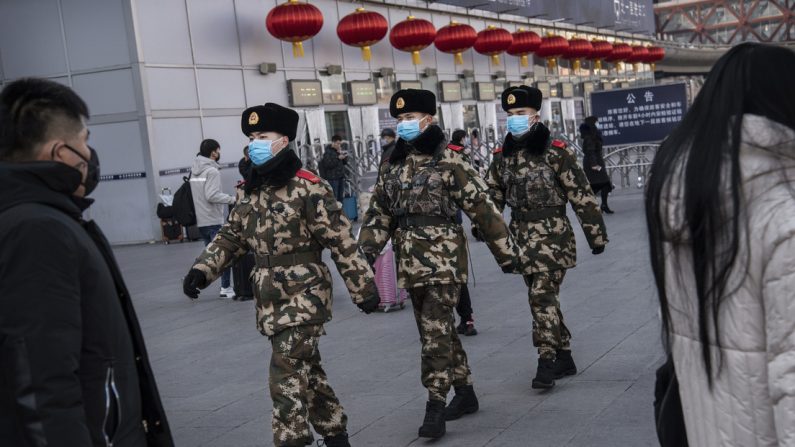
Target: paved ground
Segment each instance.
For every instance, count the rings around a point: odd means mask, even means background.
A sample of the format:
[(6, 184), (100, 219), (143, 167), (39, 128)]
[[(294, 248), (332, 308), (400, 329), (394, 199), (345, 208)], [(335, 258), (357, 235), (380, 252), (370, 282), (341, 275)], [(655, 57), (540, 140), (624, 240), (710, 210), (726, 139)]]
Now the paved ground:
[[(592, 256), (578, 227), (579, 266), (567, 274), (562, 291), (562, 306), (573, 337), (573, 350), (580, 374), (560, 381), (552, 391), (543, 393), (529, 388), (536, 364), (530, 329), (531, 318), (524, 284), (519, 276), (503, 276), (483, 243), (471, 243), (477, 285), (470, 284), (479, 336), (464, 339), (481, 405), (481, 412), (447, 424), (447, 436), (435, 443), (416, 438), (427, 396), (419, 381), (419, 339), (410, 309), (396, 312), (362, 315), (350, 301), (339, 277), (335, 276), (334, 319), (320, 345), (326, 371), (349, 416), (349, 431), (353, 446), (656, 446), (651, 407), (655, 367), (662, 361), (652, 280), (648, 266), (641, 195), (636, 191), (619, 193), (610, 203), (617, 213), (606, 217), (611, 242), (603, 255)], [(200, 243), (119, 247), (116, 251), (135, 300), (164, 402), (178, 446), (272, 446), (267, 371), (270, 354), (269, 342), (255, 328), (253, 304), (219, 300), (212, 285), (195, 303), (181, 294), (181, 278), (201, 248)]]

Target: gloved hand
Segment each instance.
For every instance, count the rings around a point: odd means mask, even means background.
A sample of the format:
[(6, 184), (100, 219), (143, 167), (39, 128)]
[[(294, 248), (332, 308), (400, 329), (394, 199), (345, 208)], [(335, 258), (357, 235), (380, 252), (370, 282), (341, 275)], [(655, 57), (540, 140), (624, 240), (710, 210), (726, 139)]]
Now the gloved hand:
[(605, 248), (605, 246), (598, 246), (593, 249), (592, 252), (593, 255), (598, 255), (604, 252)]
[(514, 258), (510, 263), (503, 266), (501, 266), (503, 273), (510, 274), (518, 273), (520, 269), (520, 264), (518, 260)]
[(376, 261), (377, 257), (377, 255), (372, 253), (364, 253), (365, 257), (369, 265), (374, 272), (374, 265)]
[(483, 239), (477, 226), (473, 224), (471, 228), (471, 232), (476, 241), (481, 241), (482, 243)]
[(202, 289), (206, 287), (206, 277), (201, 271), (192, 268), (184, 278), (183, 281), (183, 293), (192, 299), (197, 299), (199, 294), (199, 289)]
[(375, 294), (371, 295), (362, 302), (356, 305), (366, 314), (369, 314), (377, 310), (380, 302), (380, 298), (377, 292)]

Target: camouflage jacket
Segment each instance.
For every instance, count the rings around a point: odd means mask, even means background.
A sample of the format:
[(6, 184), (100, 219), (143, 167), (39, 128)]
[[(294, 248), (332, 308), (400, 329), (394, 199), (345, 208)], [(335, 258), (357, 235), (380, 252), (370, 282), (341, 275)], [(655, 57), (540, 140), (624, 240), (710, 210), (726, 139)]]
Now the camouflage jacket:
[[(565, 213), (565, 204), (570, 203), (582, 227), (590, 248), (604, 246), (608, 242), (605, 224), (589, 183), (572, 150), (559, 140), (544, 139), (535, 151), (527, 147), (531, 143), (515, 141), (509, 133), (502, 148), (496, 150), (486, 177), (492, 199), (501, 211), (507, 204), (512, 210), (511, 230), (523, 252), (522, 266), (525, 274), (541, 271), (572, 268), (576, 265), (576, 250), (575, 239), (570, 222)], [(519, 213), (530, 213), (530, 218), (520, 217)]]
[[(518, 262), (517, 250), (506, 224), (496, 207), (489, 197), (486, 185), (460, 153), (446, 147), (444, 135), (438, 126), (431, 126), (410, 144), (400, 139), (388, 162), (381, 165), (378, 178), (359, 238), (359, 245), (365, 253), (378, 254), (391, 236), (398, 261), (398, 287), (405, 288), (467, 282), (467, 271), (468, 252), (462, 227), (453, 221), (459, 207), (480, 227), (490, 249), (501, 267)], [(447, 219), (449, 223), (430, 226), (411, 226), (400, 228), (399, 221), (406, 216), (428, 216)]]
[[(250, 250), (257, 256), (315, 252), (328, 248), (355, 304), (376, 293), (372, 271), (363, 255), (359, 252), (348, 221), (328, 184), (308, 171), (300, 170), (283, 186), (262, 186), (246, 193), (231, 212), (228, 221), (221, 229), (216, 237), (195, 262), (194, 267), (204, 273), (209, 283), (215, 279), (238, 258)], [(323, 323), (330, 320), (332, 315), (332, 283), (329, 270), (323, 262), (255, 269), (253, 273), (258, 327), (263, 334), (271, 336), (287, 327)]]

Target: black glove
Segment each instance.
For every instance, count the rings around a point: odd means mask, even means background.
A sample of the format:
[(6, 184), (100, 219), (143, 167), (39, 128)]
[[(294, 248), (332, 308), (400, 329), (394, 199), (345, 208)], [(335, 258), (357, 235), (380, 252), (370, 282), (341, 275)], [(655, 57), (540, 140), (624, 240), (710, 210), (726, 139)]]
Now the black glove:
[(369, 265), (374, 272), (374, 265), (376, 261), (377, 257), (377, 255), (372, 253), (364, 253), (365, 257)]
[(473, 225), (472, 224), (471, 231), (471, 232), (476, 241), (481, 241), (482, 243), (483, 239), (477, 226)]
[(593, 255), (598, 255), (604, 252), (605, 248), (605, 246), (598, 246), (593, 249), (592, 252)]
[(375, 294), (370, 296), (363, 301), (357, 305), (365, 314), (369, 314), (377, 310), (380, 302), (380, 298), (377, 292)]
[(517, 259), (513, 259), (510, 263), (503, 266), (501, 266), (503, 273), (510, 274), (518, 273), (520, 270), (520, 264), (518, 260)]
[(199, 294), (199, 289), (202, 289), (206, 287), (206, 277), (202, 272), (196, 269), (191, 269), (183, 280), (183, 293), (192, 299), (197, 299)]

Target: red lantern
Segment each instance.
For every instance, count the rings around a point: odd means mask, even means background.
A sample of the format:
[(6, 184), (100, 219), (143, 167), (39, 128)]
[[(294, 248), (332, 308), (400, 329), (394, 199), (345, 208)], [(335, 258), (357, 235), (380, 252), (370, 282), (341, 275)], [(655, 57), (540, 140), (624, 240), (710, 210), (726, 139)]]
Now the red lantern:
[(434, 42), (436, 48), (443, 53), (454, 54), (454, 61), (456, 65), (463, 64), (463, 60), (462, 53), (472, 47), (477, 39), (477, 34), (474, 28), (466, 24), (461, 24), (455, 21), (451, 21), (451, 23), (443, 27), (438, 30)]
[(602, 69), (602, 60), (608, 57), (612, 54), (613, 46), (612, 44), (606, 41), (602, 40), (592, 40), (592, 50), (591, 54), (588, 58), (595, 61), (594, 67), (597, 71)]
[(541, 39), (539, 35), (532, 31), (526, 30), (519, 28), (512, 36), (513, 40), (511, 45), (506, 52), (511, 55), (520, 57), (520, 63), (522, 67), (529, 67), (528, 54), (537, 50), (541, 43)]
[(656, 67), (656, 63), (660, 61), (664, 58), (665, 54), (664, 48), (654, 46), (648, 47), (648, 55), (645, 62), (651, 64), (651, 70), (654, 71)]
[(337, 27), (337, 34), (341, 41), (347, 45), (353, 46), (361, 48), (363, 61), (371, 61), (371, 51), (370, 46), (378, 42), (384, 38), (388, 30), (388, 22), (382, 15), (376, 12), (367, 11), (363, 8), (357, 8), (354, 12), (344, 17), (339, 23)]
[(563, 55), (567, 51), (569, 44), (567, 40), (564, 37), (551, 35), (543, 38), (536, 54), (540, 57), (546, 58), (548, 67), (551, 70), (555, 69), (557, 63), (556, 58)]
[(631, 57), (632, 53), (632, 48), (628, 44), (622, 43), (617, 43), (613, 45), (613, 49), (610, 55), (607, 59), (609, 61), (618, 63), (626, 61)]
[(420, 52), (434, 42), (436, 31), (432, 23), (423, 19), (419, 19), (409, 15), (407, 19), (395, 25), (390, 32), (389, 36), (390, 42), (394, 48), (407, 52), (411, 52), (413, 64), (418, 65), (421, 63)]
[(499, 54), (505, 51), (511, 46), (513, 39), (511, 33), (504, 29), (490, 25), (484, 30), (480, 31), (477, 35), (477, 39), (474, 44), (474, 48), (478, 53), (491, 56), (492, 64), (496, 65), (500, 64)]
[(569, 40), (569, 48), (564, 54), (565, 58), (572, 60), (572, 69), (576, 71), (581, 68), (581, 59), (590, 57), (590, 56), (593, 51), (592, 43), (587, 40), (579, 38), (573, 38)]
[(631, 47), (632, 53), (627, 60), (629, 62), (635, 64), (633, 68), (636, 72), (639, 64), (645, 63), (649, 55), (649, 50), (644, 46), (640, 45), (636, 45)]
[(303, 57), (304, 53), (302, 42), (316, 35), (323, 26), (323, 16), (319, 9), (309, 3), (301, 3), (297, 0), (289, 0), (288, 2), (274, 7), (268, 14), (266, 20), (266, 26), (269, 33), (278, 39), (293, 43), (293, 57)]

